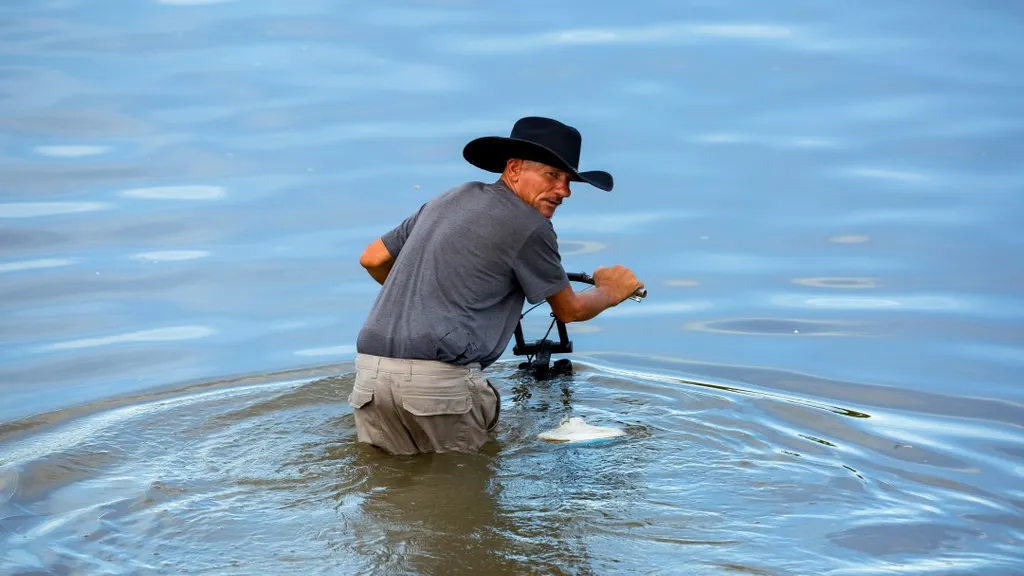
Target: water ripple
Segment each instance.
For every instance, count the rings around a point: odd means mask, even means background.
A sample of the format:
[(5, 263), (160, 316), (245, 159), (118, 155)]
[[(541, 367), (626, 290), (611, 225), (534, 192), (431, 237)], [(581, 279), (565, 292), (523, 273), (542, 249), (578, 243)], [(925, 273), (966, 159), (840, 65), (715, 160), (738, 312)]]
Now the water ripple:
[(46, 145), (34, 147), (34, 151), (41, 155), (60, 158), (79, 158), (100, 155), (110, 151), (110, 147), (98, 145)]
[[(2, 523), (14, 552), (6, 561), (54, 567), (67, 558), (42, 555), (44, 543), (77, 541), (68, 553), (87, 562), (100, 550), (135, 548), (147, 559), (153, 550), (179, 570), (218, 565), (220, 542), (261, 542), (238, 555), (238, 565), (384, 565), (430, 571), (443, 565), (455, 537), (470, 564), (489, 567), (493, 553), (527, 571), (544, 571), (546, 566), (614, 563), (640, 569), (625, 550), (643, 550), (643, 563), (670, 561), (684, 545), (697, 563), (722, 567), (720, 548), (734, 555), (757, 549), (757, 559), (729, 562), (772, 574), (780, 565), (796, 566), (783, 543), (801, 542), (800, 571), (816, 572), (822, 561), (835, 568), (925, 561), (938, 553), (952, 559), (965, 544), (977, 552), (976, 566), (989, 568), (1006, 564), (1014, 554), (1001, 546), (1024, 521), (1007, 492), (979, 487), (978, 472), (1004, 486), (1018, 477), (998, 460), (950, 447), (968, 442), (1022, 442), (1019, 427), (987, 427), (969, 423), (958, 427), (880, 407), (867, 413), (790, 394), (695, 380), (667, 379), (614, 366), (582, 364), (573, 381), (551, 386), (532, 384), (530, 394), (512, 394), (521, 382), (506, 368), (496, 380), (506, 396), (502, 428), (490, 455), (440, 455), (427, 459), (392, 459), (355, 444), (351, 411), (342, 401), (352, 384), (350, 373), (328, 378), (306, 378), (183, 391), (85, 415), (5, 443), (0, 452), (0, 494), (10, 495)], [(629, 434), (622, 442), (580, 448), (543, 444), (534, 437), (568, 412), (625, 426)], [(795, 537), (811, 523), (829, 545), (823, 561), (821, 543)], [(311, 535), (285, 543), (271, 535), (266, 525)], [(375, 552), (385, 545), (407, 549), (406, 553), (385, 559)], [(487, 533), (487, 545), (476, 551), (470, 540)], [(914, 539), (892, 538), (900, 529), (914, 529)]]
[(0, 203), (0, 218), (28, 218), (99, 211), (108, 209), (112, 206), (108, 203), (96, 202), (25, 202), (23, 203)]
[(172, 327), (150, 329), (102, 337), (88, 338), (56, 343), (44, 346), (43, 350), (57, 350), (89, 348), (114, 344), (146, 342), (159, 342), (189, 340), (207, 337), (215, 333), (213, 329), (203, 326), (176, 326)]
[(197, 259), (207, 257), (210, 253), (204, 250), (170, 250), (168, 251), (155, 251), (136, 254), (131, 257), (134, 259), (155, 262), (173, 262)]
[(652, 26), (609, 28), (583, 28), (552, 31), (525, 37), (493, 35), (485, 37), (466, 37), (448, 41), (446, 48), (468, 54), (511, 53), (517, 54), (564, 46), (607, 45), (658, 45), (705, 39), (759, 40), (768, 41), (793, 38), (795, 32), (789, 27), (767, 24), (702, 24), (681, 23)]
[(43, 269), (59, 267), (70, 265), (76, 262), (74, 259), (60, 259), (52, 258), (50, 259), (43, 259), (7, 262), (0, 262), (0, 273), (8, 273), (29, 270)]
[(222, 187), (205, 185), (182, 185), (131, 189), (122, 191), (120, 195), (127, 198), (148, 199), (197, 200), (214, 200), (222, 198), (226, 195), (225, 191)]

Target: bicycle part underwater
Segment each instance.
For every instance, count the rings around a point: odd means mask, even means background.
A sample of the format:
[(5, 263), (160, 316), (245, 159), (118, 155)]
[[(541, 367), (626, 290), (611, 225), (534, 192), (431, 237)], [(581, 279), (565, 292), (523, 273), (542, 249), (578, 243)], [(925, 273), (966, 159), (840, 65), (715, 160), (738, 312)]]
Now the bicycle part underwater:
[(538, 439), (553, 443), (590, 443), (625, 436), (625, 430), (618, 428), (597, 426), (586, 423), (582, 417), (577, 416), (562, 420), (559, 426), (553, 429), (540, 433)]

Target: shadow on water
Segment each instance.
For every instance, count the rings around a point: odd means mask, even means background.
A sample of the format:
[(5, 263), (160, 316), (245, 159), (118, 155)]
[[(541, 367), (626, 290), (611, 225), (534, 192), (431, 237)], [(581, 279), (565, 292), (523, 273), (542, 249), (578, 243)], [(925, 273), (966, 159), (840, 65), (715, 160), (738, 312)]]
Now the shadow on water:
[[(357, 446), (358, 455), (352, 465), (361, 465), (364, 473), (358, 507), (360, 517), (327, 530), (317, 538), (334, 539), (326, 545), (342, 554), (350, 554), (363, 559), (366, 570), (426, 574), (457, 573), (518, 574), (528, 567), (530, 571), (555, 574), (574, 573), (589, 564), (586, 546), (573, 535), (571, 515), (559, 510), (522, 510), (521, 494), (508, 494), (507, 479), (501, 480), (501, 463), (491, 456), (433, 455), (408, 459), (391, 459), (367, 447)], [(352, 495), (338, 492), (339, 505)]]

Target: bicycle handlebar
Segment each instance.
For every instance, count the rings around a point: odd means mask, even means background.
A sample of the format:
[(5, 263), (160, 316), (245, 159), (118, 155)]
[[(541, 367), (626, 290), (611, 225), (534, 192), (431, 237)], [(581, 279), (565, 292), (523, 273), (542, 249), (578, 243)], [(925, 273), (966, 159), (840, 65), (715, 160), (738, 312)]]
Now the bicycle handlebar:
[[(577, 273), (567, 273), (568, 279), (571, 281), (584, 283), (594, 285), (595, 283), (592, 276), (584, 272), (579, 272)], [(634, 292), (629, 298), (637, 302), (639, 302), (648, 295), (646, 288), (642, 287)]]

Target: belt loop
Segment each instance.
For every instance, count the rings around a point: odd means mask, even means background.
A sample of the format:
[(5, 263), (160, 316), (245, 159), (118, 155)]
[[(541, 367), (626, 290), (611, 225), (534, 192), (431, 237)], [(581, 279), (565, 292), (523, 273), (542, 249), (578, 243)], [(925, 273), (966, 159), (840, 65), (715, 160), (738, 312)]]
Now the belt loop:
[(407, 359), (406, 363), (405, 374), (405, 381), (410, 382), (412, 378), (413, 361)]
[(376, 379), (378, 375), (380, 359), (380, 357), (375, 356), (372, 363), (372, 378)]

